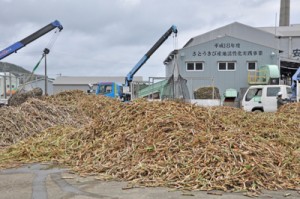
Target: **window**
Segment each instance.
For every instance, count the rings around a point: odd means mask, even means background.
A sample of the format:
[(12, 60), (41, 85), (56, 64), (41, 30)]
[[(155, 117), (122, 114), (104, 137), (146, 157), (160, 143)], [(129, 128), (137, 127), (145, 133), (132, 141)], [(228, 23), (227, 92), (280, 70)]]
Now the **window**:
[(279, 91), (280, 91), (280, 87), (271, 87), (267, 88), (267, 96), (270, 97), (276, 97)]
[(112, 90), (112, 85), (106, 85), (105, 88), (105, 93), (110, 93)]
[(219, 71), (234, 71), (235, 69), (235, 67), (236, 63), (234, 62), (219, 62), (218, 65)]
[(292, 93), (292, 89), (290, 87), (286, 87), (286, 91), (288, 96), (291, 97)]
[(262, 88), (252, 88), (251, 90), (250, 88), (246, 95), (246, 101), (250, 101), (250, 100), (254, 99), (254, 101), (260, 101), (262, 94)]
[(202, 71), (204, 70), (203, 66), (203, 62), (187, 62), (186, 65), (186, 70), (189, 71)]
[(226, 70), (226, 63), (219, 63), (219, 70)]
[(235, 70), (235, 63), (231, 62), (229, 63), (227, 63), (227, 69), (230, 70)]
[(195, 63), (195, 70), (203, 70), (203, 63)]
[(249, 71), (256, 70), (256, 64), (257, 66), (256, 62), (247, 62), (247, 66)]
[(111, 92), (112, 90), (112, 85), (100, 85), (100, 87), (98, 87), (99, 91), (98, 89), (99, 94), (106, 94)]
[(194, 70), (194, 63), (187, 63), (187, 70)]

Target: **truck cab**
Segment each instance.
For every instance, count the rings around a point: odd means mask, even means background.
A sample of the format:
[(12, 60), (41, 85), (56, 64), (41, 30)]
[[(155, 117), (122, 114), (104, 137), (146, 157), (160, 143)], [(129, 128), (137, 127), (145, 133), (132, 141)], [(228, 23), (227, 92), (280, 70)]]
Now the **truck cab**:
[(291, 87), (287, 85), (258, 85), (254, 86), (250, 86), (243, 97), (242, 102), (242, 107), (245, 111), (254, 112), (273, 112), (277, 111), (277, 96), (278, 92), (282, 92), (282, 98), (288, 100), (290, 99), (292, 92)]
[(117, 83), (113, 82), (101, 82), (97, 84), (96, 95), (103, 95), (108, 97), (121, 99), (123, 102), (123, 88), (122, 84)]

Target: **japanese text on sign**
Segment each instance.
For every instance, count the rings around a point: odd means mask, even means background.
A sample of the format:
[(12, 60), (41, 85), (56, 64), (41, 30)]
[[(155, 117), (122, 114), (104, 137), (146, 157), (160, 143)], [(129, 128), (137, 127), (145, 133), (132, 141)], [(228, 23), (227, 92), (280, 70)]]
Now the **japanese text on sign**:
[(240, 43), (215, 43), (215, 48), (240, 48)]
[[(225, 43), (215, 43), (214, 46), (217, 50), (218, 49), (220, 50), (212, 51), (193, 51), (193, 56), (261, 56), (263, 55), (263, 51), (259, 50), (250, 50), (246, 51), (238, 50), (241, 48), (241, 44), (239, 43), (223, 42)], [(225, 50), (226, 49), (228, 50)]]
[(194, 51), (192, 55), (195, 56), (261, 56), (263, 55), (263, 51), (259, 51), (252, 50), (248, 51)]

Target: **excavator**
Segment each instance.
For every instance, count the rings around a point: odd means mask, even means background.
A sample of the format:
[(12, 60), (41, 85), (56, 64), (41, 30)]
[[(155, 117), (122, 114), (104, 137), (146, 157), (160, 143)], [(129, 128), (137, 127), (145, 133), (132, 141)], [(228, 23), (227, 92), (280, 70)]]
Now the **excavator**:
[[(132, 81), (134, 76), (138, 71), (146, 62), (157, 49), (166, 41), (169, 36), (173, 33), (174, 33), (176, 37), (178, 31), (176, 26), (172, 25), (160, 38), (151, 48), (138, 62), (130, 71), (125, 78), (125, 87), (127, 87), (127, 90), (130, 90), (130, 84)], [(123, 91), (123, 85), (113, 82), (101, 82), (97, 84), (97, 88), (96, 95), (99, 94), (104, 94), (105, 96), (112, 97), (117, 97), (121, 99), (123, 101), (130, 101), (131, 97), (130, 93), (126, 93), (126, 95)], [(108, 90), (102, 90), (105, 89), (108, 88)]]

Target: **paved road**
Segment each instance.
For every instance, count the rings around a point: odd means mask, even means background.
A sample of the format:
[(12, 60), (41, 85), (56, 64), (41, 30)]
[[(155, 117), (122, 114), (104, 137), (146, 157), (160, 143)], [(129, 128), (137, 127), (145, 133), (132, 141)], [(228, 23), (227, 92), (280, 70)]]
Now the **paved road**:
[[(84, 178), (74, 174), (70, 174), (66, 169), (59, 168), (55, 168), (50, 165), (40, 164), (32, 164), (21, 168), (2, 170), (0, 172), (0, 199), (93, 199), (97, 198), (102, 199), (195, 199), (205, 198), (210, 199), (232, 199), (247, 198), (251, 196), (245, 196), (245, 193), (226, 193), (218, 191), (207, 192), (205, 191), (198, 191), (188, 192), (176, 191), (166, 188), (127, 188), (127, 182), (106, 182), (100, 181), (92, 177), (86, 177)], [(256, 198), (261, 199), (273, 198), (276, 199), (300, 199), (300, 192), (287, 190), (281, 191), (265, 191)]]

